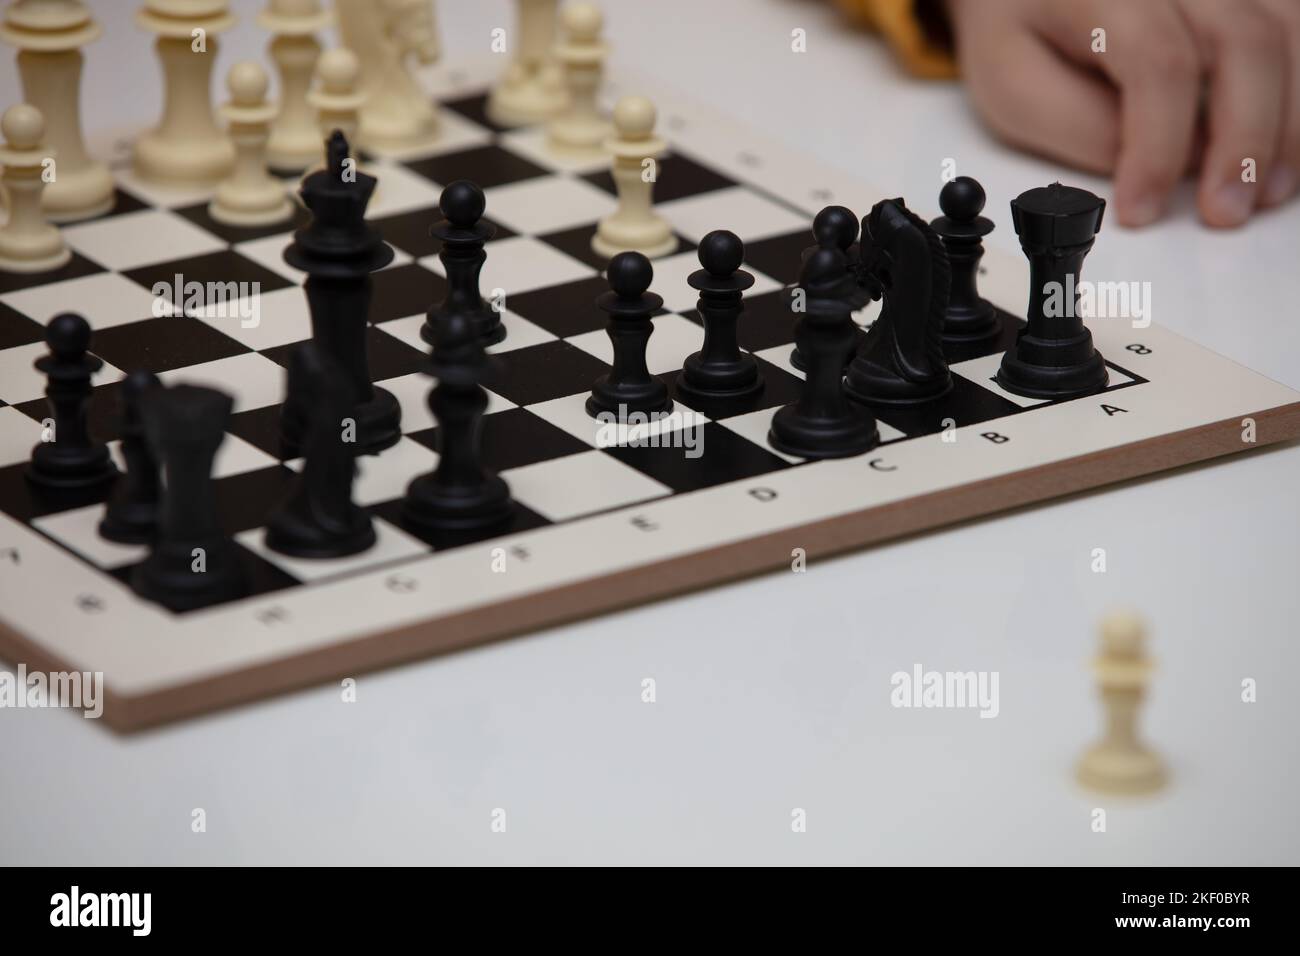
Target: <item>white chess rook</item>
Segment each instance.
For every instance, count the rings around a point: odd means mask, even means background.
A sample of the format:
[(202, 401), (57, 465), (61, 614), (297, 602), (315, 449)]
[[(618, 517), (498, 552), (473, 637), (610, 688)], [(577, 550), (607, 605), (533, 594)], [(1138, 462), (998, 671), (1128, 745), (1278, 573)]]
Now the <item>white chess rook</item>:
[(592, 240), (593, 251), (609, 258), (623, 251), (637, 251), (651, 258), (667, 255), (677, 247), (669, 224), (655, 213), (652, 205), (654, 184), (657, 178), (658, 160), (665, 150), (664, 142), (653, 135), (657, 115), (653, 103), (644, 97), (628, 96), (620, 99), (615, 107), (613, 117), (615, 133), (606, 143), (606, 150), (612, 154), (612, 173), (618, 193), (618, 208), (601, 221)]
[(599, 8), (590, 3), (574, 3), (565, 7), (562, 13), (563, 39), (554, 52), (561, 66), (568, 97), (568, 107), (548, 123), (548, 146), (558, 154), (577, 157), (598, 157), (602, 155), (604, 143), (611, 133), (610, 123), (598, 112), (597, 99), (609, 47), (601, 39), (603, 18)]
[(306, 100), (322, 47), (314, 35), (334, 22), (333, 13), (322, 8), (319, 0), (271, 0), (258, 17), (257, 23), (274, 35), (268, 51), (278, 73), (280, 94), (277, 115), (272, 125), (267, 154), (271, 168), (291, 172), (301, 172), (316, 162), (321, 153), (321, 142), (315, 109)]
[(49, 271), (65, 265), (71, 257), (58, 229), (46, 221), (41, 209), (41, 195), (45, 184), (42, 177), (52, 153), (42, 145), (45, 128), (43, 116), (37, 108), (28, 104), (18, 104), (8, 109), (0, 120), (0, 129), (6, 141), (0, 153), (3, 172), (0, 182), (9, 199), (9, 218), (0, 231), (0, 271), (28, 273)]
[(71, 222), (100, 215), (112, 208), (114, 201), (114, 182), (105, 163), (94, 161), (87, 153), (82, 136), (80, 112), (80, 83), (84, 58), (80, 48), (98, 38), (102, 30), (79, 0), (18, 0), (7, 9), (4, 22), (0, 26), (0, 37), (18, 48), (17, 63), (22, 82), (24, 101), (38, 108), (46, 119), (45, 145), (58, 156), (54, 180), (46, 186), (41, 202), (48, 218), (55, 222)]
[(293, 207), (282, 182), (268, 173), (266, 166), (266, 149), (269, 137), (269, 124), (275, 114), (275, 106), (267, 101), (268, 78), (262, 66), (247, 60), (232, 67), (226, 80), (232, 99), (220, 112), (229, 123), (229, 134), (236, 151), (236, 161), (231, 175), (219, 184), (208, 210), (215, 220), (231, 225), (256, 226), (285, 221), (292, 217)]
[(160, 124), (135, 143), (134, 170), (143, 180), (183, 187), (211, 186), (228, 174), (234, 162), (234, 149), (214, 121), (209, 85), (217, 53), (217, 34), (229, 28), (235, 20), (228, 11), (226, 0), (147, 0), (146, 6), (137, 12), (137, 24), (158, 35), (156, 46), (164, 74), (164, 109)]
[(487, 114), (492, 121), (504, 126), (517, 126), (542, 122), (557, 114), (564, 106), (564, 90), (556, 64), (551, 58), (557, 16), (558, 0), (517, 0), (518, 13), (515, 31), (507, 36), (508, 49), (513, 51), (513, 59), (492, 91), (487, 106)]
[(336, 0), (342, 44), (357, 55), (360, 73), (359, 87), (365, 103), (359, 130), (360, 148), (381, 156), (407, 153), (435, 143), (439, 136), (439, 121), (434, 102), (412, 75), (408, 63), (412, 59), (425, 66), (436, 62), (440, 52), (431, 0)]

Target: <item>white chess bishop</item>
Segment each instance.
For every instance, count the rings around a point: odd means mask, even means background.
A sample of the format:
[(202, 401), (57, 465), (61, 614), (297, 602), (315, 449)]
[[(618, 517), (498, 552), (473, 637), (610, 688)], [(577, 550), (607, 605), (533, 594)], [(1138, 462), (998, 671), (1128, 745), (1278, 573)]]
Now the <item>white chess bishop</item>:
[(99, 216), (113, 207), (114, 183), (106, 165), (91, 158), (85, 149), (80, 122), (80, 83), (84, 57), (80, 49), (99, 37), (101, 30), (80, 0), (16, 0), (6, 11), (4, 22), (0, 24), (0, 37), (18, 48), (17, 64), (22, 81), (24, 101), (38, 108), (46, 119), (45, 145), (58, 156), (55, 178), (45, 188), (42, 201), (46, 216), (53, 222), (68, 222)]
[(381, 156), (412, 152), (436, 142), (439, 134), (438, 114), (432, 97), (424, 91), (411, 72), (409, 62), (413, 59), (423, 66), (435, 63), (440, 53), (432, 0), (336, 0), (342, 44), (356, 54), (359, 65), (359, 88), (365, 103), (358, 134), (361, 149)]
[(593, 251), (609, 258), (623, 251), (637, 251), (651, 258), (667, 255), (677, 247), (670, 225), (653, 210), (653, 192), (658, 170), (658, 160), (665, 150), (665, 143), (653, 135), (657, 114), (653, 102), (643, 97), (626, 95), (616, 103), (613, 114), (614, 134), (604, 146), (612, 156), (612, 173), (618, 193), (618, 208), (600, 222), (592, 241)]
[(269, 0), (267, 7), (258, 15), (257, 23), (273, 35), (268, 52), (277, 69), (280, 93), (277, 114), (272, 124), (267, 153), (268, 163), (273, 169), (299, 173), (316, 162), (322, 150), (315, 109), (306, 101), (321, 49), (316, 33), (334, 24), (333, 13), (322, 7), (320, 0)]
[(513, 59), (492, 91), (487, 106), (487, 114), (492, 121), (504, 126), (518, 126), (542, 122), (557, 114), (565, 106), (565, 94), (558, 67), (551, 56), (555, 38), (558, 0), (516, 0), (518, 12), (515, 30), (506, 37), (507, 49), (512, 51)]
[(19, 104), (9, 108), (0, 119), (0, 129), (6, 141), (0, 151), (0, 163), (3, 167), (0, 185), (8, 196), (9, 210), (8, 220), (0, 230), (0, 271), (28, 273), (50, 271), (64, 265), (72, 258), (58, 229), (46, 221), (41, 209), (41, 194), (46, 184), (42, 178), (53, 153), (43, 143), (45, 122), (40, 110), (28, 104)]
[(555, 50), (555, 56), (562, 68), (568, 103), (564, 110), (551, 120), (547, 128), (547, 145), (558, 154), (577, 158), (602, 156), (604, 143), (611, 133), (610, 122), (599, 113), (597, 99), (609, 47), (601, 39), (603, 19), (600, 9), (592, 3), (571, 3), (563, 9), (561, 17), (563, 38)]
[(214, 219), (227, 224), (241, 226), (261, 226), (284, 221), (292, 218), (293, 208), (284, 184), (269, 173), (265, 164), (270, 123), (277, 109), (266, 98), (269, 82), (265, 71), (257, 62), (245, 61), (236, 64), (228, 73), (227, 84), (232, 99), (220, 111), (229, 124), (229, 135), (236, 151), (236, 160), (231, 175), (219, 184), (208, 210)]
[(235, 23), (227, 7), (227, 0), (150, 0), (136, 13), (137, 24), (158, 36), (156, 47), (164, 75), (164, 110), (159, 125), (136, 141), (133, 168), (142, 179), (175, 186), (211, 186), (228, 174), (234, 162), (234, 148), (215, 123), (209, 88), (217, 51), (217, 35)]

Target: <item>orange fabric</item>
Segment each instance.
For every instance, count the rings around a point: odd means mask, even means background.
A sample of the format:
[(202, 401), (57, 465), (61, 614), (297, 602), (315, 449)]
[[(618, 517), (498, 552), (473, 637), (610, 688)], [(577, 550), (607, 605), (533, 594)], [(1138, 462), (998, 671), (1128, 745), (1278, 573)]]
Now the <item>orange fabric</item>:
[(887, 41), (908, 70), (920, 77), (936, 79), (949, 79), (957, 76), (956, 60), (948, 44), (928, 30), (918, 9), (923, 0), (835, 0), (840, 7), (870, 28), (880, 33)]

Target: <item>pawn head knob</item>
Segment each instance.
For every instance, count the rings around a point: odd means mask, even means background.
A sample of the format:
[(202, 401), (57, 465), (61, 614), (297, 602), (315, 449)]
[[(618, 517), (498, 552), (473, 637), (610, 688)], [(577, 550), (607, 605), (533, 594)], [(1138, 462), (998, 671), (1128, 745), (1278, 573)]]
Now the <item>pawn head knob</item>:
[(461, 229), (473, 228), (479, 221), (485, 212), (486, 204), (484, 193), (479, 186), (467, 180), (458, 180), (445, 187), (440, 196), (439, 204), (442, 214), (454, 226)]
[(986, 199), (985, 191), (979, 182), (969, 176), (959, 176), (944, 185), (940, 193), (939, 201), (942, 212), (951, 219), (960, 222), (969, 222), (979, 216), (984, 207)]
[(261, 65), (253, 61), (239, 61), (227, 73), (227, 87), (236, 106), (258, 106), (265, 100), (269, 84), (266, 72)]
[(814, 236), (819, 245), (847, 250), (858, 237), (859, 226), (857, 217), (852, 211), (843, 206), (834, 205), (823, 208), (814, 219), (813, 226)]
[(612, 258), (607, 268), (607, 276), (611, 290), (621, 299), (638, 299), (647, 292), (653, 278), (653, 269), (649, 259), (641, 253), (633, 251), (626, 251), (618, 254)]
[(37, 107), (24, 103), (19, 103), (8, 108), (0, 119), (0, 129), (9, 146), (17, 150), (31, 150), (39, 146), (45, 132), (45, 118)]
[(727, 278), (734, 274), (740, 267), (743, 261), (744, 253), (743, 243), (737, 235), (727, 230), (715, 230), (704, 237), (698, 248), (698, 256), (701, 266), (714, 277)]
[(52, 352), (60, 358), (74, 359), (85, 353), (89, 346), (91, 338), (91, 328), (86, 319), (77, 313), (63, 313), (56, 316), (48, 323), (46, 331), (46, 342)]

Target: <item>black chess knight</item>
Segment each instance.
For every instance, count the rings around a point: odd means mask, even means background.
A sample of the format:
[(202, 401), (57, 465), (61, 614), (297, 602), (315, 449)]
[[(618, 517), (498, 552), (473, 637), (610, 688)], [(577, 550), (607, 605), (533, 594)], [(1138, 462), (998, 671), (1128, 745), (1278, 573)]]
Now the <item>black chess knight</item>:
[(951, 377), (943, 355), (942, 330), (950, 283), (949, 265), (941, 241), (934, 231), (897, 199), (878, 202), (866, 219), (861, 246), (862, 274), (875, 280), (884, 299), (881, 313), (868, 332), (846, 373), (845, 390), (855, 400), (888, 404), (910, 404), (935, 399), (951, 389)]
[[(368, 314), (373, 284), (370, 274), (393, 261), (394, 251), (364, 219), (367, 206), (377, 184), (375, 178), (357, 170), (349, 156), (349, 146), (342, 133), (336, 130), (327, 142), (328, 165), (308, 176), (299, 193), (313, 217), (307, 226), (295, 232), (293, 241), (283, 254), (287, 264), (308, 274), (304, 287), (310, 309), (313, 339), (344, 371), (356, 420), (356, 453), (372, 455), (400, 440), (400, 407), (394, 395), (370, 382), (367, 357)], [(290, 392), (284, 404), (282, 426), (286, 453), (295, 455), (308, 430), (311, 416), (307, 400)]]
[(495, 227), (481, 220), (487, 206), (482, 190), (472, 182), (462, 180), (451, 183), (443, 190), (439, 202), (444, 218), (430, 227), (430, 235), (441, 242), (440, 259), (446, 272), (447, 292), (444, 300), (431, 308), (420, 330), (421, 337), (431, 345), (435, 344), (440, 318), (456, 312), (467, 316), (475, 327), (484, 345), (489, 346), (503, 341), (507, 333), (498, 313), (485, 302), (480, 291), (480, 274), (486, 260), (485, 245), (494, 235)]
[(1090, 394), (1105, 388), (1108, 381), (1107, 367), (1079, 313), (1078, 282), (1083, 260), (1090, 251), (1102, 221), (1106, 201), (1084, 189), (1055, 183), (1024, 192), (1011, 203), (1013, 223), (1030, 265), (1030, 300), (1026, 327), (1019, 331), (1014, 346), (1005, 353), (997, 378), (998, 384), (1010, 392), (1034, 398), (1065, 399)]

